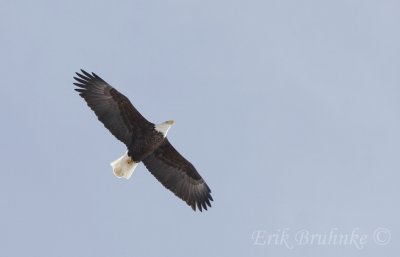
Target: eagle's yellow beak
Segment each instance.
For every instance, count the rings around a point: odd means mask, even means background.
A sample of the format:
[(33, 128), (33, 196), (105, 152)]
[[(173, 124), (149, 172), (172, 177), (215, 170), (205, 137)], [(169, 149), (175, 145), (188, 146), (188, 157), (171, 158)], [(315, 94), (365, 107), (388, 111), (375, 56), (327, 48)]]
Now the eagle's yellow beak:
[(171, 126), (175, 124), (175, 121), (173, 120), (169, 120), (165, 122), (166, 124), (171, 125)]

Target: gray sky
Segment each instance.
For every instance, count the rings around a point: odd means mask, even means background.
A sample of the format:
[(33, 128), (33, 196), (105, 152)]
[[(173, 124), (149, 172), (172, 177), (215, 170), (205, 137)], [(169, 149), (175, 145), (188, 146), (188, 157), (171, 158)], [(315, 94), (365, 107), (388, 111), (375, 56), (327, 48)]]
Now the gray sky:
[[(399, 256), (400, 209), (398, 202), (399, 189), (400, 115), (400, 64), (399, 1), (231, 1), (144, 1), (1, 1), (0, 6), (0, 59), (2, 99), (0, 103), (2, 126), (0, 138), (2, 169), (0, 176), (0, 256), (119, 256)], [(177, 149), (194, 164), (213, 191), (214, 203), (208, 212), (196, 213), (168, 191), (141, 164), (128, 182), (114, 177), (109, 163), (124, 153), (125, 147), (102, 126), (73, 89), (72, 76), (81, 68), (95, 72), (127, 96), (146, 118), (156, 123), (175, 118), (177, 124), (169, 131), (169, 138)], [(311, 236), (352, 236), (352, 240), (333, 243), (311, 241)]]

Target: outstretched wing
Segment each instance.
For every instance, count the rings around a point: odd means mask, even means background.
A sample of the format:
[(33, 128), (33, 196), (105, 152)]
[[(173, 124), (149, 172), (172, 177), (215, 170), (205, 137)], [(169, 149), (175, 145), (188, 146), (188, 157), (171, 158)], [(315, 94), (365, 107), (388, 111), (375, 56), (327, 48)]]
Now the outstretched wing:
[(165, 139), (158, 149), (154, 151), (151, 155), (147, 157), (142, 161), (147, 168), (164, 186), (170, 190), (177, 196), (186, 202), (194, 210), (196, 210), (196, 206), (201, 212), (203, 207), (207, 211), (207, 205), (211, 207), (210, 201), (212, 201), (211, 190), (196, 170), (193, 165), (177, 152), (173, 146), (169, 143), (168, 139)]
[(83, 70), (81, 70), (82, 74), (76, 73), (78, 77), (73, 78), (78, 82), (73, 85), (79, 86), (74, 90), (78, 91), (80, 96), (84, 98), (88, 105), (95, 113), (98, 118), (111, 133), (118, 139), (129, 146), (132, 140), (132, 137), (141, 130), (152, 126), (153, 124), (146, 120), (135, 108), (127, 98), (94, 73), (90, 74)]

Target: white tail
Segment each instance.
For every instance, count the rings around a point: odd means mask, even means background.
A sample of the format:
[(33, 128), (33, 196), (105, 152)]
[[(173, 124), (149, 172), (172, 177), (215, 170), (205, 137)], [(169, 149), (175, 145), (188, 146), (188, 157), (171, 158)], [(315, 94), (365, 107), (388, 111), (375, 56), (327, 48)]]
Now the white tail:
[(127, 155), (127, 153), (126, 153), (118, 159), (112, 162), (111, 164), (113, 171), (114, 175), (120, 178), (123, 178), (121, 177), (128, 179), (130, 178), (134, 170), (138, 164), (133, 161), (132, 158)]

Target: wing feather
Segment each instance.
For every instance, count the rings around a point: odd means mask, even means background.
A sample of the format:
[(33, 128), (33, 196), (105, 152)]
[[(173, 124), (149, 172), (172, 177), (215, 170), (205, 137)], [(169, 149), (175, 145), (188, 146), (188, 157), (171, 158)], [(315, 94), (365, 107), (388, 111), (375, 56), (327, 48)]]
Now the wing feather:
[(181, 155), (177, 151), (169, 142), (166, 138), (161, 146), (157, 149), (149, 156), (142, 161), (149, 171), (167, 188), (184, 201), (195, 210), (197, 209), (201, 211), (203, 209), (207, 210), (207, 206), (211, 207), (210, 201), (213, 201), (211, 194), (211, 190), (196, 170), (194, 166)]
[(73, 83), (79, 88), (74, 88), (95, 113), (98, 118), (113, 135), (128, 146), (131, 142), (135, 134), (141, 130), (151, 127), (153, 124), (146, 120), (134, 107), (127, 97), (120, 93), (96, 74), (94, 73), (91, 74), (81, 69), (82, 74), (76, 72), (77, 76), (73, 78), (78, 82)]

